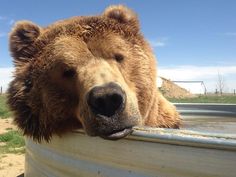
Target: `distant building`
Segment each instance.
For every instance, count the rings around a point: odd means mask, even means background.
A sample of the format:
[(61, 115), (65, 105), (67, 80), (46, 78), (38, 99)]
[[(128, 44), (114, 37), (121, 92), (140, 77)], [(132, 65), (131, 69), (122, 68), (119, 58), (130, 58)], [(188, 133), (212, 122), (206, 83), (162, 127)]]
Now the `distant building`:
[(206, 89), (205, 85), (203, 81), (171, 81), (173, 82), (179, 86), (186, 89), (188, 91), (193, 94), (204, 94), (206, 93)]

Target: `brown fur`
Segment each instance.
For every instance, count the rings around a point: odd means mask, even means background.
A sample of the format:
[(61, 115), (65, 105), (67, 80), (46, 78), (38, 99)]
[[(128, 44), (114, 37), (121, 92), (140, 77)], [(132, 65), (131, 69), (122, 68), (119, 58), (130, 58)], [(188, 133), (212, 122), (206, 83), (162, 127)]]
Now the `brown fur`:
[(121, 116), (122, 123), (117, 124), (142, 125), (146, 125), (156, 127), (178, 128), (180, 124), (179, 116), (174, 106), (169, 103), (158, 91), (156, 85), (156, 67), (155, 58), (148, 44), (143, 37), (139, 29), (139, 23), (136, 14), (128, 8), (119, 5), (108, 7), (102, 15), (97, 16), (79, 17), (75, 17), (57, 22), (47, 27), (42, 28), (30, 22), (26, 21), (18, 22), (12, 31), (10, 37), (10, 47), (11, 53), (14, 59), (15, 69), (14, 79), (11, 83), (9, 89), (8, 103), (15, 114), (15, 123), (23, 130), (24, 134), (30, 136), (39, 141), (42, 139), (49, 140), (52, 134), (56, 134), (61, 135), (66, 132), (82, 126), (89, 135), (96, 135), (93, 129), (99, 126), (103, 126), (98, 121), (94, 123), (94, 119), (90, 112), (85, 99), (85, 94), (95, 86), (110, 82), (117, 82), (125, 92), (127, 97), (127, 103), (124, 112)]

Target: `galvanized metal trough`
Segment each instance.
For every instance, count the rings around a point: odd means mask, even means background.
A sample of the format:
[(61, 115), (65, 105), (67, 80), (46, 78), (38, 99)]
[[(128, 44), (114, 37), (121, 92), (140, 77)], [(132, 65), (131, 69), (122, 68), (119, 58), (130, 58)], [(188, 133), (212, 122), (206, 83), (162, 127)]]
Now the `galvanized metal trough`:
[(129, 136), (121, 140), (115, 141), (104, 140), (96, 137), (89, 137), (81, 130), (70, 133), (60, 138), (55, 136), (50, 143), (36, 143), (27, 137), (26, 140), (25, 177), (62, 177), (73, 176), (94, 177), (98, 176), (109, 177), (185, 177), (193, 176), (205, 177), (236, 177), (236, 105), (205, 105), (198, 104), (194, 105), (184, 104), (177, 104), (177, 107), (181, 113), (184, 119), (184, 125), (180, 130), (143, 127), (136, 127), (134, 132)]

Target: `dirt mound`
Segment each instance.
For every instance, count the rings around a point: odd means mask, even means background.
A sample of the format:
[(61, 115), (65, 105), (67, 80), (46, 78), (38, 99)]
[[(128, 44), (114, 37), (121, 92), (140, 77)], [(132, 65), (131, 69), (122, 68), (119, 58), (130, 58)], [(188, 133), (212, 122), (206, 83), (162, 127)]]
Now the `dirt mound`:
[(194, 97), (196, 96), (190, 93), (190, 92), (174, 83), (171, 81), (162, 77), (160, 77), (162, 84), (161, 82), (161, 87), (159, 89), (163, 94), (165, 97), (172, 98), (189, 98)]

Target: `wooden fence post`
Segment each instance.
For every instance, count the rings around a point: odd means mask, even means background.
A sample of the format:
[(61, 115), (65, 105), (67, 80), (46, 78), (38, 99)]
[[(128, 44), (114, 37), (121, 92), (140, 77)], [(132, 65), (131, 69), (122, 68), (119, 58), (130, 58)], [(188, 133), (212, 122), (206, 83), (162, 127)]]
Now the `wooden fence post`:
[(217, 96), (218, 94), (218, 90), (216, 88), (215, 93)]

